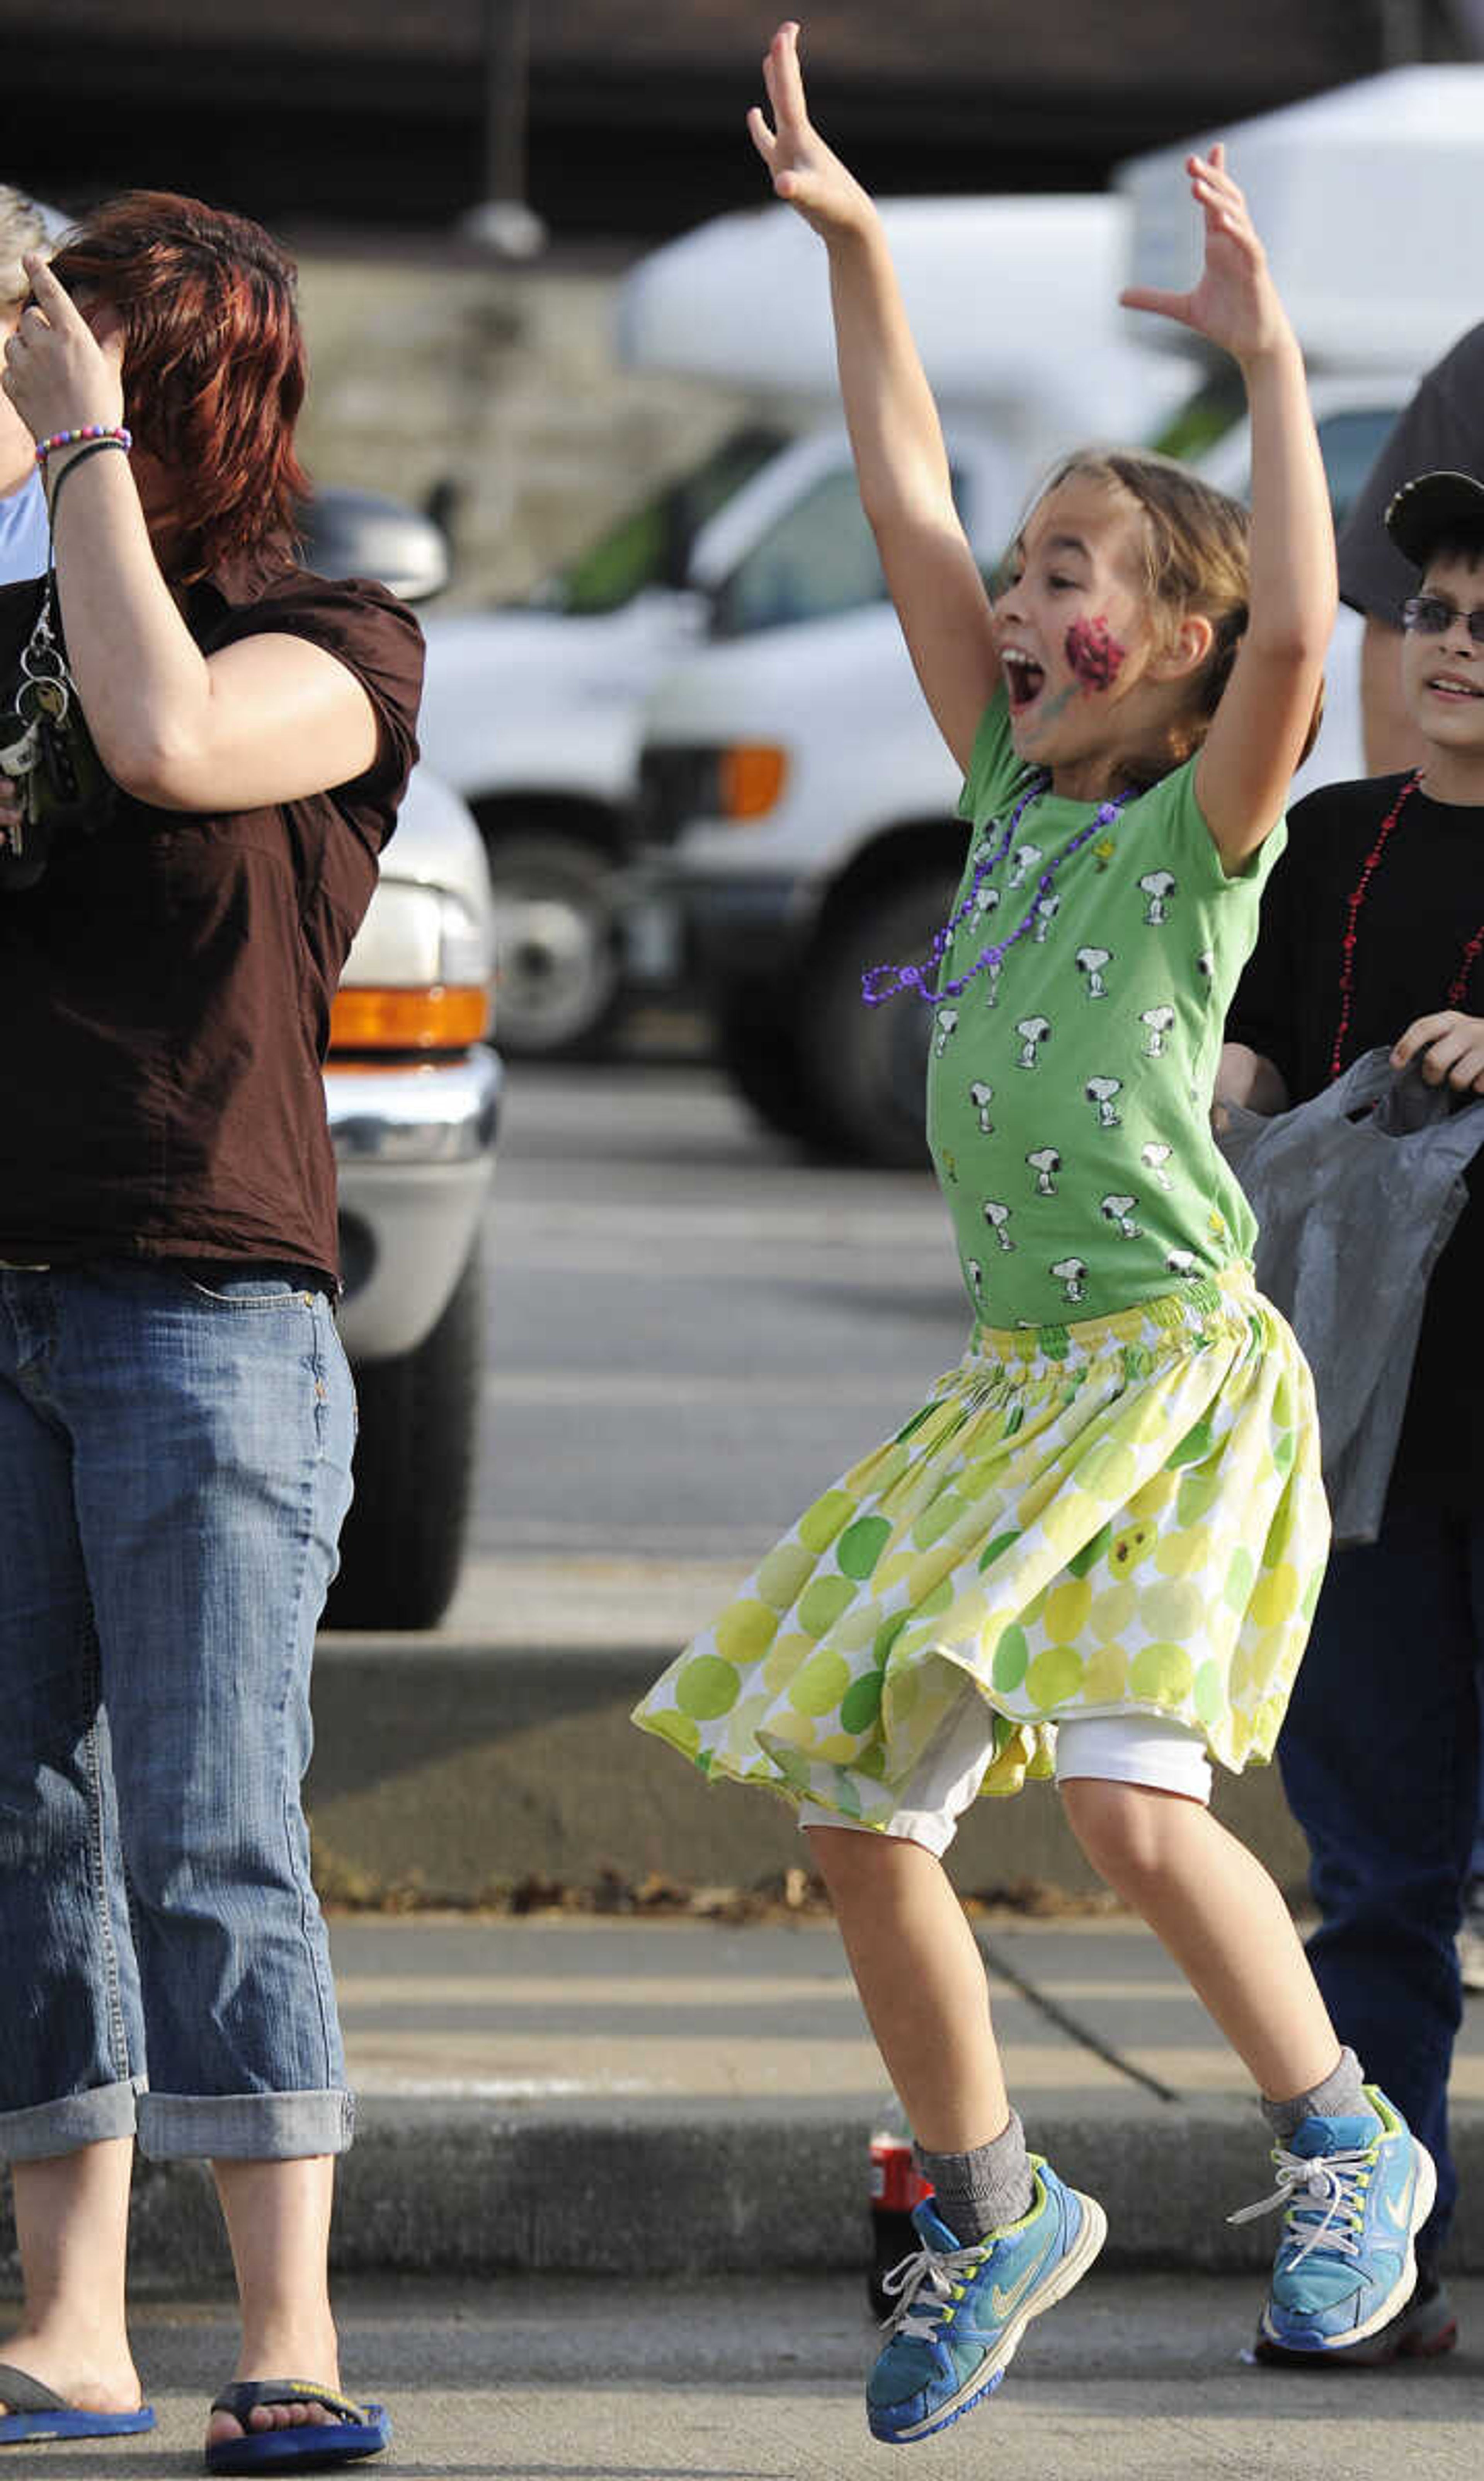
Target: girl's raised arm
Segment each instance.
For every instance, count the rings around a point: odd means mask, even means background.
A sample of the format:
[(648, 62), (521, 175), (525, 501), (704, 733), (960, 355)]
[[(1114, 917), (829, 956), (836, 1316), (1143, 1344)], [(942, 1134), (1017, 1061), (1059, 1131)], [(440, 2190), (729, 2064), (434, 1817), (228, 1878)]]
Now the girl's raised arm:
[(865, 510), (875, 536), (890, 591), (924, 694), (956, 763), (966, 770), (981, 713), (998, 680), (989, 598), (953, 504), (949, 465), (938, 416), (908, 324), (879, 217), (868, 195), (809, 122), (797, 52), (798, 27), (790, 21), (779, 28), (763, 66), (772, 121), (757, 107), (749, 114), (748, 128), (780, 199), (794, 206), (826, 245), (843, 403)]
[(1243, 200), (1217, 144), (1207, 159), (1193, 154), (1185, 165), (1205, 222), (1205, 268), (1195, 289), (1184, 295), (1130, 288), (1120, 297), (1125, 304), (1172, 316), (1233, 353), (1244, 376), (1251, 420), (1251, 580), (1248, 621), (1225, 692), (1196, 765), (1196, 795), (1228, 872), (1237, 870), (1260, 848), (1282, 812), (1311, 727), (1337, 606), (1336, 560), (1329, 496), (1310, 406), (1302, 356)]

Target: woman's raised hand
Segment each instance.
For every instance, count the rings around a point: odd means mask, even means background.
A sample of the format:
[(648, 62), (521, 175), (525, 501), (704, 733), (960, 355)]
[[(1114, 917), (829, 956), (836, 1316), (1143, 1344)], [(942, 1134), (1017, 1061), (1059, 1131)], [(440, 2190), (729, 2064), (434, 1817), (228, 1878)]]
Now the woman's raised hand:
[(1185, 164), (1193, 196), (1204, 217), (1205, 259), (1201, 276), (1192, 291), (1178, 293), (1133, 287), (1118, 297), (1125, 307), (1152, 311), (1182, 323), (1244, 362), (1272, 349), (1289, 334), (1287, 315), (1267, 269), (1265, 253), (1251, 222), (1242, 193), (1226, 170), (1224, 145), (1217, 142), (1207, 158), (1192, 153)]
[(798, 25), (789, 20), (779, 27), (763, 65), (773, 126), (759, 106), (748, 112), (748, 131), (771, 176), (776, 196), (794, 207), (824, 240), (860, 227), (872, 213), (868, 195), (810, 124), (798, 57)]
[(87, 425), (118, 426), (123, 416), (122, 332), (118, 326), (101, 342), (41, 257), (28, 253), (23, 261), (33, 297), (5, 351), (3, 380), (5, 390), (37, 440)]

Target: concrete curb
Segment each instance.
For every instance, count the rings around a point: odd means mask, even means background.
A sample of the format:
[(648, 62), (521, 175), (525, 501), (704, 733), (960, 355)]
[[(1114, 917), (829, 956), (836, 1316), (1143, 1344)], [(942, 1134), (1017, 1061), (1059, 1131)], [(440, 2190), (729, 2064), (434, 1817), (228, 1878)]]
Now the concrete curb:
[[(358, 2141), (341, 2164), (331, 2260), (341, 2274), (489, 2276), (514, 2272), (679, 2275), (836, 2271), (868, 2264), (871, 2249), (867, 2181), (868, 2120), (801, 2111), (585, 2118), (502, 2113), (477, 2102), (371, 2102), (363, 2104)], [(1272, 2259), (1277, 2216), (1233, 2228), (1226, 2214), (1264, 2193), (1264, 2131), (1242, 2102), (1039, 2109), (1026, 2097), (1029, 2137), (1068, 2180), (1099, 2196), (1109, 2217), (1106, 2262), (1112, 2268), (1257, 2273)], [(230, 2272), (209, 2176), (202, 2164), (139, 2164), (130, 2257), (135, 2279), (172, 2287), (224, 2279)], [(1459, 2112), (1453, 2131), (1464, 2197), (1447, 2259), (1453, 2272), (1484, 2273), (1484, 2106)], [(5, 2230), (0, 2244), (13, 2264), (13, 2233)]]
[[(752, 1887), (806, 1856), (787, 1803), (730, 1783), (710, 1784), (671, 1749), (633, 1727), (629, 1713), (673, 1651), (634, 1645), (516, 1648), (492, 1642), (325, 1634), (319, 1642), (313, 1690), (317, 1749), (306, 1790), (323, 1885), (424, 1888), (452, 1902), (473, 1902), (531, 1874), (589, 1886), (609, 1869), (633, 1882), (652, 1871), (692, 1884)], [(1013, 1800), (981, 1799), (961, 1825), (950, 1864), (958, 1887), (976, 1893), (1036, 1882), (1081, 1895), (1098, 1888), (1050, 1786), (1032, 1785)], [(1303, 1889), (1308, 1854), (1286, 1805), (1276, 1767), (1219, 1780), (1213, 1808), (1289, 1892)]]

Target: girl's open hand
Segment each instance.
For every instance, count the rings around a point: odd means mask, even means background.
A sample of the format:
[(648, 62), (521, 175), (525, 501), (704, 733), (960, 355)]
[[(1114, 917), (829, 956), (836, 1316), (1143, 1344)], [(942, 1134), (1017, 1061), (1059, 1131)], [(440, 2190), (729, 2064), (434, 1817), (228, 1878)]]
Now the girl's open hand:
[(772, 178), (775, 196), (794, 208), (824, 240), (861, 226), (872, 212), (868, 195), (809, 122), (797, 49), (798, 26), (790, 20), (779, 27), (763, 65), (773, 126), (759, 106), (748, 112), (748, 131)]
[(37, 440), (90, 424), (113, 427), (121, 423), (123, 406), (121, 329), (100, 344), (74, 302), (40, 257), (28, 253), (23, 261), (33, 298), (5, 350), (3, 387)]
[(1182, 323), (1244, 362), (1273, 349), (1290, 332), (1282, 303), (1268, 272), (1264, 250), (1251, 222), (1243, 195), (1225, 168), (1225, 148), (1218, 141), (1206, 158), (1193, 154), (1185, 160), (1192, 195), (1204, 218), (1205, 260), (1200, 279), (1190, 292), (1179, 293), (1133, 287), (1124, 290), (1119, 297), (1124, 307), (1152, 311)]

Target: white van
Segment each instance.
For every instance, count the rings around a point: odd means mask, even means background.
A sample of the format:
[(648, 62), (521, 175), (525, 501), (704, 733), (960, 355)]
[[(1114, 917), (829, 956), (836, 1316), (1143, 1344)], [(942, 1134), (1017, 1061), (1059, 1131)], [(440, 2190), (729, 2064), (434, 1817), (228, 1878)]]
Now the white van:
[[(864, 966), (923, 953), (947, 912), (964, 849), (956, 771), (927, 715), (889, 609), (736, 640), (719, 612), (708, 643), (660, 684), (650, 701), (640, 768), (642, 819), (651, 841), (647, 899), (669, 898), (691, 970), (716, 1020), (722, 1058), (740, 1089), (769, 1123), (859, 1161), (921, 1163), (926, 1012), (904, 1005), (867, 1011), (858, 999)], [(1484, 69), (1402, 70), (1230, 131), (1231, 153), (1311, 354), (1311, 388), (1337, 516), (1341, 518), (1422, 369), (1480, 314), (1477, 272), (1464, 247), (1484, 101)], [(1130, 165), (1122, 178), (1130, 270), (1108, 279), (1182, 287), (1192, 278), (1196, 252), (1178, 147)], [(1191, 460), (1224, 488), (1245, 492), (1249, 457), (1240, 382), (1226, 361), (1199, 373), (1178, 415), (1148, 424), (1139, 435)], [(1295, 789), (1361, 771), (1357, 618), (1340, 615), (1323, 734)], [(1110, 435), (1094, 346), (1080, 432)], [(1136, 323), (1182, 353), (1192, 340), (1167, 324)]]

